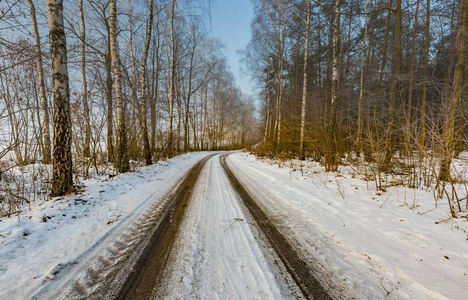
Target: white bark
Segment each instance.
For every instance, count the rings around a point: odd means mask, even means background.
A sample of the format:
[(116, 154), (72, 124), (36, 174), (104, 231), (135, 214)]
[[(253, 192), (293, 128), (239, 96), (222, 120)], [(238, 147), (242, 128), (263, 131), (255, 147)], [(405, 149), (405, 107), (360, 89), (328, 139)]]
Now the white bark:
[(119, 172), (126, 172), (129, 168), (129, 163), (127, 155), (126, 126), (125, 121), (125, 111), (122, 94), (122, 90), (120, 66), (120, 60), (117, 45), (117, 38), (116, 34), (117, 26), (116, 0), (110, 0), (110, 43), (111, 57), (114, 68), (114, 75), (115, 97), (117, 120), (117, 155), (116, 166)]
[(299, 159), (304, 159), (304, 143), (305, 121), (307, 96), (307, 94), (308, 57), (309, 47), (309, 36), (311, 17), (311, 0), (307, 0), (307, 9), (308, 9), (307, 13), (306, 28), (304, 46), (304, 60), (303, 83), (302, 103), (301, 108), (301, 123), (300, 140), (299, 155)]
[(146, 66), (149, 48), (151, 40), (153, 21), (153, 0), (149, 0), (149, 15), (147, 25), (145, 44), (141, 65), (140, 73), (141, 95), (141, 114), (140, 119), (143, 138), (145, 160), (147, 165), (152, 164), (151, 158), (151, 154), (148, 136), (147, 121), (146, 122), (147, 110), (146, 82)]
[(35, 39), (36, 56), (36, 64), (38, 75), (39, 83), (39, 87), (41, 102), (43, 118), (43, 127), (42, 131), (43, 137), (43, 163), (47, 164), (51, 163), (51, 149), (50, 126), (49, 107), (48, 102), (43, 71), (42, 52), (40, 42), (40, 36), (39, 34), (36, 16), (35, 6), (32, 0), (27, 0), (30, 7), (30, 12), (34, 35)]
[(73, 187), (72, 172), (71, 139), (70, 97), (69, 82), (67, 64), (66, 38), (64, 29), (63, 10), (63, 0), (47, 0), (47, 7), (49, 34), (50, 49), (51, 53), (51, 65), (53, 74), (54, 94), (54, 138), (53, 161), (52, 196), (57, 196), (62, 195), (71, 191)]

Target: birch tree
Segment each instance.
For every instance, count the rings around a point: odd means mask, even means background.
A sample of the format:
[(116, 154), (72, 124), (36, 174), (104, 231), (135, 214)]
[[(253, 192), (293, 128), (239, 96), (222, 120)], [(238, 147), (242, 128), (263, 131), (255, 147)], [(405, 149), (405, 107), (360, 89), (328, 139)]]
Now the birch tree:
[(176, 61), (175, 63), (176, 58), (175, 51), (176, 44), (175, 37), (175, 8), (176, 0), (172, 0), (171, 8), (170, 21), (170, 32), (171, 52), (170, 59), (169, 96), (169, 121), (168, 144), (168, 153), (171, 158), (174, 154), (174, 144), (173, 121), (173, 114), (175, 98), (175, 87), (176, 65)]
[(51, 61), (54, 91), (54, 140), (53, 157), (52, 196), (60, 196), (73, 191), (72, 165), (71, 140), (72, 136), (71, 128), (70, 107), (70, 95), (67, 62), (66, 35), (65, 37), (63, 14), (63, 0), (46, 0), (49, 32), (49, 39), (51, 55)]
[(312, 9), (311, 4), (311, 0), (307, 0), (307, 15), (305, 32), (304, 51), (304, 57), (303, 80), (302, 94), (301, 113), (301, 121), (300, 136), (299, 157), (301, 160), (305, 160), (304, 149), (304, 143), (305, 121), (306, 111), (307, 97), (307, 93), (308, 81), (307, 83), (308, 75), (308, 68), (309, 46), (309, 38), (311, 17)]
[(36, 60), (36, 65), (39, 83), (39, 89), (41, 101), (42, 113), (43, 117), (42, 136), (43, 137), (42, 142), (43, 147), (42, 152), (43, 157), (42, 159), (45, 164), (51, 164), (51, 149), (50, 126), (49, 107), (47, 98), (46, 93), (45, 81), (44, 76), (42, 56), (43, 56), (41, 46), (40, 40), (40, 36), (37, 23), (35, 6), (32, 0), (27, 0), (30, 8), (30, 13), (34, 36), (35, 40)]
[(333, 33), (332, 72), (331, 95), (331, 107), (329, 128), (330, 132), (330, 147), (329, 152), (326, 156), (325, 166), (328, 171), (337, 169), (339, 159), (338, 154), (337, 127), (337, 107), (339, 88), (339, 77), (340, 75), (339, 71), (340, 55), (340, 26), (341, 4), (341, 0), (336, 0), (335, 5), (333, 23)]
[(111, 57), (114, 68), (114, 79), (115, 97), (117, 120), (117, 157), (115, 163), (116, 169), (120, 172), (127, 172), (129, 169), (129, 162), (127, 154), (127, 141), (125, 115), (125, 107), (122, 95), (122, 84), (120, 68), (120, 59), (117, 44), (117, 17), (116, 0), (110, 0), (110, 49)]
[(144, 154), (146, 165), (152, 165), (151, 154), (146, 117), (147, 115), (147, 106), (146, 81), (146, 67), (148, 55), (149, 48), (151, 41), (152, 30), (153, 24), (153, 0), (149, 0), (149, 14), (147, 24), (145, 43), (141, 64), (140, 78), (141, 90), (141, 97), (140, 101), (141, 105), (141, 114), (140, 118), (142, 134), (144, 150)]

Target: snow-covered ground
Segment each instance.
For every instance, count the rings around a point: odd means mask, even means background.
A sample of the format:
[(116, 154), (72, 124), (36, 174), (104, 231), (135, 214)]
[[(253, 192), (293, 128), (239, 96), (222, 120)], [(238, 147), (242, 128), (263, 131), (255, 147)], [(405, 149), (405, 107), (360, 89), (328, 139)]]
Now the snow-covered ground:
[(281, 267), (276, 265), (280, 261), (260, 237), (255, 225), (240, 202), (220, 164), (220, 154), (209, 160), (201, 173), (178, 237), (169, 262), (170, 269), (166, 271), (162, 288), (156, 299), (294, 299), (300, 295), (299, 289), (294, 285), (291, 278), (283, 278), (286, 273)]
[(56, 198), (51, 201), (32, 206), (31, 210), (26, 210), (18, 217), (0, 218), (0, 299), (29, 299), (47, 285), (61, 279), (67, 271), (89, 258), (86, 254), (92, 251), (98, 253), (100, 247), (106, 247), (106, 243), (113, 240), (133, 222), (169, 188), (184, 176), (192, 165), (210, 153), (203, 152), (185, 155), (147, 167), (141, 168), (135, 172), (120, 175), (110, 179), (92, 179), (84, 182), (84, 192), (78, 195)]
[[(299, 165), (289, 167), (268, 161), (261, 161), (254, 156), (243, 153), (237, 153), (228, 157), (227, 161), (234, 173), (269, 215), (280, 225), (281, 231), (303, 250), (311, 261), (320, 266), (321, 273), (331, 287), (346, 297), (362, 299), (382, 299), (388, 297), (395, 299), (466, 299), (468, 290), (468, 219), (450, 219), (448, 206), (441, 203), (435, 208), (432, 191), (409, 189), (398, 186), (387, 188), (386, 192), (375, 191), (368, 183), (342, 166), (340, 174), (323, 172), (323, 168), (311, 162), (304, 166), (302, 176)], [(415, 209), (403, 204), (417, 202)]]
[[(340, 167), (340, 173), (325, 173), (318, 164), (308, 162), (301, 167), (298, 162), (277, 163), (269, 160), (261, 160), (252, 155), (238, 152), (230, 155), (226, 161), (234, 173), (280, 230), (311, 264), (317, 267), (320, 281), (326, 284), (332, 296), (339, 298), (376, 299), (466, 299), (468, 283), (468, 223), (466, 218), (452, 219), (446, 201), (439, 200), (436, 207), (431, 190), (405, 188), (400, 185), (388, 187), (385, 192), (375, 190), (374, 186), (349, 167)], [(161, 196), (173, 188), (194, 164), (210, 153), (193, 153), (109, 179), (99, 178), (84, 181), (84, 190), (81, 194), (58, 198), (33, 205), (18, 217), (0, 218), (0, 299), (29, 299), (37, 295), (44, 299), (54, 289), (64, 287), (82, 265), (108, 250), (109, 243), (122, 243), (119, 236), (136, 234), (127, 230), (162, 200)], [(280, 264), (276, 263), (275, 253), (257, 230), (254, 222), (233, 191), (220, 165), (218, 155), (208, 161), (200, 175), (169, 261), (159, 296), (168, 298), (237, 299), (277, 299), (297, 297), (298, 291)]]

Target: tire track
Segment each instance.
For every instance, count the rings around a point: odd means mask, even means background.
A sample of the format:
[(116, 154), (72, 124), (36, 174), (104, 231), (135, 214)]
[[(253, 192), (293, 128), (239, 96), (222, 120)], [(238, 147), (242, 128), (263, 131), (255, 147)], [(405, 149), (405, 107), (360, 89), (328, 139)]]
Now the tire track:
[(226, 158), (229, 154), (221, 155), (221, 164), (234, 189), (242, 200), (256, 222), (259, 228), (264, 234), (285, 266), (288, 272), (294, 280), (306, 298), (311, 299), (331, 299), (331, 297), (327, 294), (313, 274), (306, 262), (301, 259), (299, 254), (266, 216), (266, 215), (240, 183), (226, 164)]
[(217, 155), (206, 164), (200, 175), (186, 214), (173, 247), (178, 250), (171, 253), (164, 273), (164, 279), (153, 299), (305, 299), (301, 291), (297, 286), (263, 234), (259, 232), (253, 219), (233, 188), (220, 163), (220, 155)]
[(174, 241), (180, 226), (182, 222), (189, 199), (201, 171), (206, 162), (216, 154), (213, 154), (206, 157), (194, 166), (190, 171), (180, 186), (173, 194), (173, 200), (163, 213), (158, 226), (150, 238), (148, 243), (142, 252), (133, 269), (122, 286), (116, 298), (117, 299), (146, 299), (150, 298), (153, 292), (159, 285)]
[(91, 299), (114, 299), (118, 293), (121, 286), (137, 261), (140, 253), (145, 249), (149, 239), (153, 234), (166, 210), (174, 200), (174, 193), (182, 184), (190, 169), (187, 173), (175, 182), (169, 182), (167, 187), (162, 187), (163, 193), (159, 196), (155, 196), (159, 191), (154, 192), (128, 215), (123, 218), (117, 226), (113, 228), (85, 251), (71, 261), (59, 264), (50, 272), (49, 278), (45, 279), (49, 281), (32, 296), (32, 300), (49, 299), (68, 299), (72, 300)]

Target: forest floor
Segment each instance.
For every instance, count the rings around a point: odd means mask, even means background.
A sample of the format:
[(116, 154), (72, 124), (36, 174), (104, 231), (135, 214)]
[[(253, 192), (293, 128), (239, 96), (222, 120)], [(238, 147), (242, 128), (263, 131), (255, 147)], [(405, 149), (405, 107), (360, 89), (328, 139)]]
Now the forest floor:
[[(141, 271), (139, 266), (147, 264), (163, 245), (170, 250), (159, 255), (164, 262), (153, 297), (179, 299), (292, 299), (309, 297), (305, 276), (312, 273), (325, 292), (321, 298), (366, 299), (465, 299), (468, 282), (468, 222), (466, 217), (452, 218), (445, 200), (435, 202), (431, 189), (408, 189), (400, 185), (388, 186), (385, 192), (378, 190), (355, 169), (343, 165), (338, 172), (325, 173), (319, 164), (312, 162), (268, 160), (237, 151), (222, 159), (223, 153), (202, 152), (189, 154), (111, 178), (96, 178), (84, 181), (82, 193), (35, 204), (18, 216), (0, 219), (0, 299), (100, 298), (104, 295), (118, 297), (122, 295), (121, 286), (128, 282), (126, 275)], [(175, 228), (171, 234), (161, 233), (162, 226), (169, 223)], [(307, 273), (299, 274), (294, 269), (306, 269)], [(244, 197), (250, 197), (254, 204), (250, 204)]]

